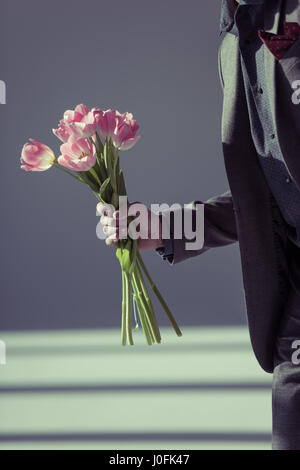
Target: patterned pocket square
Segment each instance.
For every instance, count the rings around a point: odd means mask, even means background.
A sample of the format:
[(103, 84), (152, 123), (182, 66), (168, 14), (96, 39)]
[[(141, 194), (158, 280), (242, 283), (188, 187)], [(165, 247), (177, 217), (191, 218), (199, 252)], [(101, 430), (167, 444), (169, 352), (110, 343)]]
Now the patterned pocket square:
[(278, 35), (261, 30), (257, 31), (260, 38), (277, 60), (280, 60), (294, 43), (300, 38), (300, 25), (295, 22), (284, 22), (284, 35)]

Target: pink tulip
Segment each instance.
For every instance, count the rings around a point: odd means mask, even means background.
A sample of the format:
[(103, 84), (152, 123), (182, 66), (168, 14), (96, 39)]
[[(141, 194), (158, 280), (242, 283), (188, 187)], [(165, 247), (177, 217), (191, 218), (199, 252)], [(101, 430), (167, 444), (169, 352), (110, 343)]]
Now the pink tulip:
[(80, 122), (80, 121), (84, 115), (85, 117), (88, 113), (89, 115), (90, 110), (86, 105), (82, 104), (76, 106), (75, 110), (69, 110), (64, 113), (64, 120), (69, 123), (72, 122)]
[(76, 138), (75, 136), (71, 136), (68, 141), (68, 142), (61, 145), (60, 149), (62, 154), (58, 159), (58, 163), (63, 166), (75, 171), (87, 171), (95, 165), (96, 161), (96, 151), (93, 145), (89, 139), (81, 138)]
[(62, 142), (66, 143), (68, 140), (71, 134), (71, 131), (67, 123), (63, 120), (61, 120), (58, 129), (53, 129), (53, 132), (55, 136), (59, 138)]
[(111, 110), (103, 111), (99, 109), (95, 109), (94, 112), (98, 125), (100, 133), (104, 140), (112, 139), (114, 146), (120, 150), (127, 150), (131, 148), (140, 140), (140, 136), (136, 135), (139, 129), (137, 122), (133, 119), (133, 115), (129, 113), (121, 114), (116, 110)]
[(118, 118), (118, 123), (113, 135), (112, 139), (115, 146), (117, 148), (120, 150), (129, 150), (139, 141), (141, 137), (136, 135), (139, 129), (139, 126), (136, 120), (133, 119), (133, 115), (129, 113), (125, 113)]
[(55, 160), (55, 156), (53, 152), (49, 147), (42, 143), (34, 139), (30, 139), (30, 143), (26, 143), (23, 148), (21, 158), (21, 168), (26, 171), (45, 171), (49, 169), (54, 164)]
[(96, 131), (97, 124), (95, 116), (93, 111), (83, 104), (79, 104), (81, 105), (76, 106), (75, 110), (69, 110), (64, 113), (64, 118), (60, 122), (59, 129), (53, 129), (53, 133), (61, 140), (66, 143), (71, 135), (82, 138), (88, 138), (94, 135)]
[(82, 138), (88, 138), (94, 135), (96, 131), (97, 122), (92, 109), (92, 112), (88, 107), (83, 104), (76, 106), (75, 111), (66, 111), (64, 115), (64, 120), (73, 135)]
[(100, 132), (101, 135), (104, 140), (107, 140), (113, 137), (116, 128), (118, 124), (118, 120), (121, 116), (121, 115), (118, 111), (110, 109), (106, 111), (102, 111), (101, 109), (96, 109), (95, 108), (94, 113)]

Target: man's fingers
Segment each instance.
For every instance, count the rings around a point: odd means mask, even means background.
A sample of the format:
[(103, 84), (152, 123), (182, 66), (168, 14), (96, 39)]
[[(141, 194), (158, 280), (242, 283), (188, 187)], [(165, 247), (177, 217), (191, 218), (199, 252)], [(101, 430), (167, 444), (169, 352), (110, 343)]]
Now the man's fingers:
[(110, 246), (117, 247), (120, 239), (124, 239), (128, 238), (127, 222), (128, 214), (127, 212), (121, 214), (120, 210), (116, 210), (111, 206), (104, 204), (100, 202), (97, 206), (97, 212), (100, 216), (100, 222), (103, 226), (103, 231), (106, 236), (105, 241), (106, 245)]
[[(118, 232), (114, 233), (113, 233), (105, 239), (106, 244), (109, 246), (117, 246), (120, 238), (120, 236)], [(124, 233), (124, 237), (127, 238), (127, 236), (125, 232)]]
[(107, 235), (111, 236), (112, 235), (116, 235), (117, 233), (117, 227), (109, 226), (110, 225), (105, 225), (103, 228), (103, 232)]
[(118, 246), (118, 241), (116, 239), (108, 237), (108, 238), (105, 239), (105, 242), (107, 246), (111, 246), (116, 247)]
[(113, 212), (113, 218), (116, 220), (122, 220), (127, 219), (128, 215), (129, 214), (123, 214), (122, 212), (122, 216), (120, 210), (118, 210)]
[(123, 228), (127, 227), (127, 222), (126, 224), (127, 219), (123, 217), (119, 218), (109, 217), (103, 215), (100, 219), (100, 223), (105, 226), (119, 227), (119, 226)]
[(121, 220), (128, 217), (128, 211), (131, 206), (135, 205), (138, 211), (140, 205), (141, 210), (145, 206), (141, 203), (137, 201), (137, 202), (132, 203), (128, 203), (127, 210), (124, 215), (124, 211), (122, 211), (122, 216), (119, 214), (121, 214), (119, 209), (115, 210), (114, 206), (100, 202), (97, 205), (97, 211), (99, 215), (102, 215), (115, 218), (115, 219), (119, 219)]
[(113, 206), (103, 204), (101, 202), (97, 204), (97, 213), (100, 215), (111, 217), (112, 217), (114, 210)]
[(103, 215), (100, 219), (100, 223), (105, 226), (114, 226), (114, 228), (117, 224), (116, 225), (116, 220), (111, 217), (108, 217)]
[(103, 231), (108, 236), (113, 238), (114, 237), (117, 241), (120, 237), (124, 238), (127, 238), (128, 236), (128, 232), (127, 227), (122, 228), (110, 226), (104, 226)]

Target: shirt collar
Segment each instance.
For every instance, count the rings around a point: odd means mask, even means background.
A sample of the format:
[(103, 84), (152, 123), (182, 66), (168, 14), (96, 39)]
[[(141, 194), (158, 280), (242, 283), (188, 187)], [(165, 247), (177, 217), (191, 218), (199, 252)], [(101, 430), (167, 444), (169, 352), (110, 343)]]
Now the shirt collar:
[(221, 12), (220, 27), (220, 32), (225, 31), (230, 31), (234, 24), (235, 13), (238, 8), (242, 6), (257, 5), (262, 5), (265, 0), (241, 0), (239, 5), (235, 0), (222, 0)]

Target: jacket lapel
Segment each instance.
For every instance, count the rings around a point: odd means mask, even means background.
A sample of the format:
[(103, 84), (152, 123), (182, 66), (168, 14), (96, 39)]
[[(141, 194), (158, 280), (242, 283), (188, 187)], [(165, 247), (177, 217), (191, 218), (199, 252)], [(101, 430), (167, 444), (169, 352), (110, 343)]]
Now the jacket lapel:
[[(275, 71), (276, 59), (266, 46), (264, 49), (264, 59), (266, 79), (271, 109), (274, 125), (276, 129), (277, 125), (276, 115), (276, 96), (275, 92), (276, 88), (276, 75)], [(275, 34), (278, 34), (279, 23), (282, 3), (283, 0), (271, 0), (265, 2), (265, 12), (264, 19), (265, 31)]]

